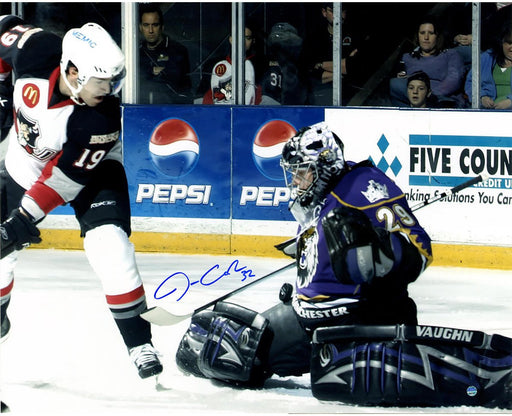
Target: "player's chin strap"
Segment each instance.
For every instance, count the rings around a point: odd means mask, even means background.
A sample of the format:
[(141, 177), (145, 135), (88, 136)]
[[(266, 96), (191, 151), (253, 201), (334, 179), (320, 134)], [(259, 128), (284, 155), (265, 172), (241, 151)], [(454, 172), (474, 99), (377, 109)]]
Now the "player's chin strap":
[(83, 106), (85, 103), (78, 95), (81, 90), (83, 87), (82, 86), (78, 87), (74, 87), (70, 82), (67, 77), (66, 73), (61, 71), (61, 76), (68, 89), (69, 89), (71, 94), (70, 98), (75, 104)]
[[(185, 315), (176, 315), (159, 306), (152, 307), (141, 314), (144, 319), (154, 324), (164, 326), (174, 325), (186, 319), (190, 318), (193, 314), (206, 309), (256, 284), (268, 278), (279, 274), (295, 266), (297, 262), (293, 262), (289, 264), (265, 275), (216, 299), (201, 306), (190, 313)], [(482, 174), (450, 189), (444, 192), (432, 199), (425, 200), (411, 208), (413, 212), (448, 196), (455, 194), (468, 187), (488, 179), (489, 175), (482, 173)], [(295, 247), (295, 237), (275, 246), (279, 250), (283, 251), (283, 253), (291, 257), (296, 258), (290, 253), (294, 253)]]
[(73, 95), (69, 97), (75, 104), (83, 106), (87, 104), (79, 97)]

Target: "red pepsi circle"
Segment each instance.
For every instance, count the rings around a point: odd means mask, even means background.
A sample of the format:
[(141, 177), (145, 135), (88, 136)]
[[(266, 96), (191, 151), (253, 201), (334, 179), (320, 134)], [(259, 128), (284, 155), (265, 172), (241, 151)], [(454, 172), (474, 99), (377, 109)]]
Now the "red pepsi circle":
[(151, 134), (149, 144), (149, 150), (152, 161), (158, 171), (167, 176), (177, 178), (184, 176), (191, 172), (195, 166), (199, 158), (199, 142), (197, 134), (191, 125), (181, 119), (173, 118), (164, 120), (157, 125)]
[(255, 136), (253, 144), (253, 159), (258, 170), (267, 178), (273, 180), (283, 180), (283, 172), (280, 166), (280, 161), (283, 147), (288, 140), (295, 135), (297, 131), (289, 122), (279, 119), (275, 119), (267, 122), (259, 128)]

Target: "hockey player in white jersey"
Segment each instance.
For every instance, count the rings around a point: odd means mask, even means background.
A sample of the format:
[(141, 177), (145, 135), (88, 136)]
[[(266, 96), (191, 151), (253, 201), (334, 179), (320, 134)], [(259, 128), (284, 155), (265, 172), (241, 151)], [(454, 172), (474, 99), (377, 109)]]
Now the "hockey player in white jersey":
[(101, 280), (108, 305), (140, 377), (145, 378), (161, 373), (162, 366), (152, 342), (151, 325), (139, 316), (146, 307), (145, 291), (136, 264), (133, 245), (129, 241), (131, 217), (126, 176), (122, 163), (120, 135), (121, 125), (120, 100), (116, 95), (122, 87), (125, 74), (123, 53), (107, 32), (99, 25), (90, 23), (68, 31), (63, 38), (27, 24), (16, 16), (1, 16), (0, 21), (0, 71), (5, 76), (12, 71), (15, 81), (13, 95), (14, 123), (8, 134), (8, 149), (1, 167), (1, 231), (0, 295), (2, 339), (9, 335), (10, 325), (7, 310), (11, 296), (18, 250), (41, 241), (37, 224), (56, 207), (68, 203), (72, 206), (80, 226), (86, 255), (92, 267)]

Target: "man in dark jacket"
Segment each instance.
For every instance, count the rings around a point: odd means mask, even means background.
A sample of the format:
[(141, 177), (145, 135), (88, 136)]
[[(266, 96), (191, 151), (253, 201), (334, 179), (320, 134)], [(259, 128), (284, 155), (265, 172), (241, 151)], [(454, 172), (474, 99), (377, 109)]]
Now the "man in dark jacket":
[(143, 38), (139, 48), (139, 92), (139, 104), (174, 104), (191, 103), (190, 89), (191, 83), (189, 76), (190, 68), (188, 52), (184, 46), (164, 34), (163, 14), (158, 5), (150, 3), (141, 5), (139, 12), (139, 28)]

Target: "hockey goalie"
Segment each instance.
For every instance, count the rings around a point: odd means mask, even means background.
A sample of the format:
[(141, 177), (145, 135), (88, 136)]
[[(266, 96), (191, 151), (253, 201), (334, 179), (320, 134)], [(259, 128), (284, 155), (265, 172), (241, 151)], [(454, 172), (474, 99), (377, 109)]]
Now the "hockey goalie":
[(318, 399), (368, 406), (476, 406), (512, 408), (512, 340), (498, 334), (491, 335), (478, 331), (418, 324), (416, 304), (408, 295), (408, 285), (416, 280), (432, 261), (431, 239), (411, 210), (403, 193), (395, 183), (369, 161), (355, 162), (345, 161), (342, 140), (323, 122), (302, 129), (284, 145), (281, 162), (292, 197), (290, 209), (299, 226), (296, 238), (279, 248), (296, 260), (297, 275), (294, 289), (284, 285), (280, 294), (281, 302), (262, 314), (232, 303), (218, 302), (212, 310), (205, 309), (193, 315), (188, 329), (181, 340), (176, 356), (178, 366), (183, 372), (247, 388), (261, 388), (270, 376), (298, 376), (310, 372), (312, 395)]

